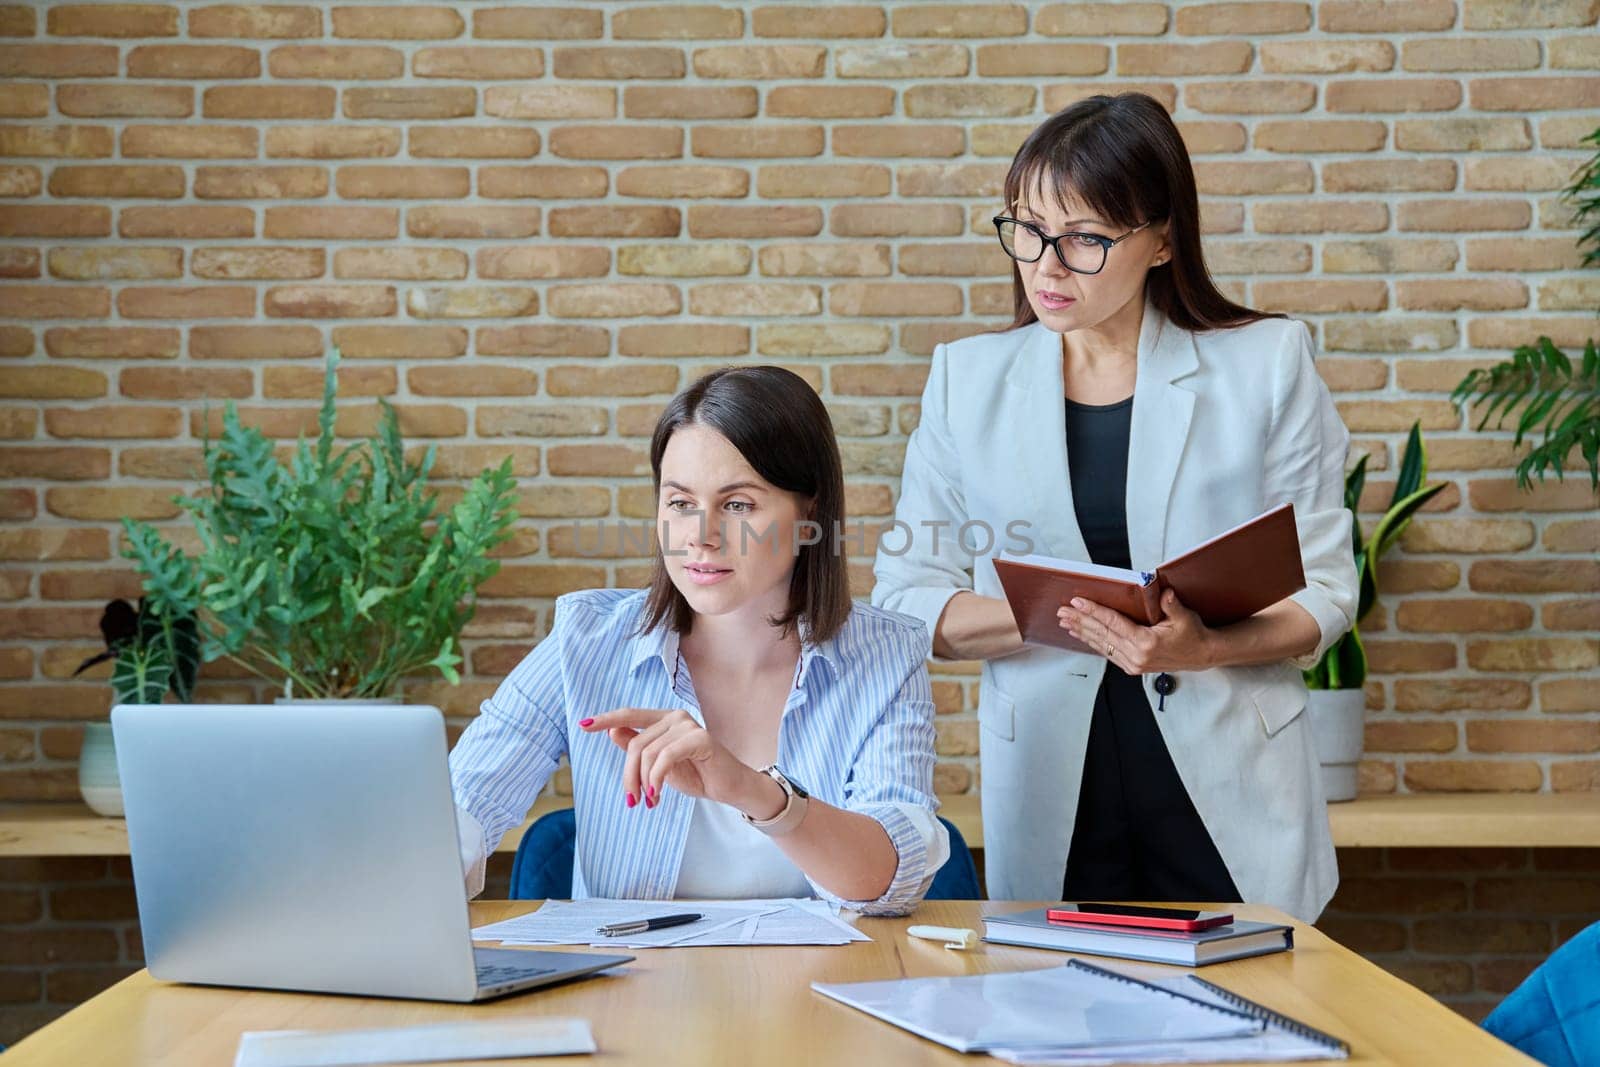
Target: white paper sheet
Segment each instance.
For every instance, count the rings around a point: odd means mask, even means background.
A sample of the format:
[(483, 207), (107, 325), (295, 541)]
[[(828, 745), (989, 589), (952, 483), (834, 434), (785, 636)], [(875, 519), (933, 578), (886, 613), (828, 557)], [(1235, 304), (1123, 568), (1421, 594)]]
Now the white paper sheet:
[(379, 1029), (326, 1031), (250, 1031), (242, 1034), (233, 1067), (342, 1067), (346, 1065), (436, 1062), (592, 1053), (597, 1049), (587, 1019), (496, 1019), (471, 1022)]
[[(584, 945), (619, 948), (699, 947), (722, 945), (833, 945), (872, 940), (838, 916), (836, 908), (821, 900), (669, 901), (608, 900), (592, 898), (574, 901), (548, 901), (536, 912), (473, 929), (474, 940), (494, 940), (506, 945)], [(595, 933), (600, 926), (687, 911), (703, 913), (704, 918), (694, 923), (614, 938)]]

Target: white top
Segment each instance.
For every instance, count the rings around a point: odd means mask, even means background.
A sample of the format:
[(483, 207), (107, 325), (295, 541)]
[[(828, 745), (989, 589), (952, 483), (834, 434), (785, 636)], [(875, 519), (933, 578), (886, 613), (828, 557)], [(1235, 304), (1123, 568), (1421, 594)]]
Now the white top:
[(737, 808), (705, 799), (696, 799), (673, 896), (682, 899), (787, 899), (813, 897), (813, 890), (801, 870), (789, 859), (772, 838), (745, 822)]

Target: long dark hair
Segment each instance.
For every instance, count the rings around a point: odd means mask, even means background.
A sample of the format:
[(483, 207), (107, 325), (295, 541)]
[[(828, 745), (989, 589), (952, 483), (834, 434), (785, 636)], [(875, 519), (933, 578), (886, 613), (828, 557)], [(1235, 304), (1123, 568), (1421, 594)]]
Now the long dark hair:
[[(851, 607), (846, 562), (837, 549), (836, 534), (845, 524), (845, 494), (841, 460), (832, 424), (824, 403), (802, 377), (781, 367), (760, 365), (716, 370), (700, 378), (669, 401), (654, 430), (650, 453), (654, 487), (660, 495), (662, 459), (673, 432), (688, 424), (704, 425), (725, 437), (764, 480), (778, 489), (794, 493), (810, 502), (806, 518), (817, 524), (821, 537), (799, 547), (791, 577), (787, 607), (783, 615), (767, 620), (786, 635), (803, 620), (811, 642), (820, 643), (835, 635), (847, 619)], [(695, 612), (672, 582), (658, 546), (652, 574), (646, 612), (639, 632), (650, 631), (670, 617), (673, 630), (689, 633)]]
[[(1110, 224), (1126, 230), (1150, 220), (1167, 219), (1171, 259), (1149, 271), (1145, 296), (1176, 325), (1195, 332), (1242, 325), (1261, 319), (1287, 317), (1237, 305), (1218, 290), (1205, 267), (1200, 238), (1198, 197), (1192, 166), (1182, 138), (1163, 105), (1147, 94), (1133, 92), (1085, 98), (1056, 113), (1033, 130), (1017, 151), (1003, 186), (1007, 211), (1016, 207), (1024, 190), (1061, 201), (1068, 190)], [(1011, 330), (1036, 321), (1017, 266), (1013, 264), (1014, 312)]]

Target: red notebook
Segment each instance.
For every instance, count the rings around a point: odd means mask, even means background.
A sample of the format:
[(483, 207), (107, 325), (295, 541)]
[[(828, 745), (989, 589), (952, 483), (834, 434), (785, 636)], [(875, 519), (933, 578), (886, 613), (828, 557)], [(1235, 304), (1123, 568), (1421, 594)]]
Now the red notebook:
[(1163, 617), (1159, 599), (1168, 587), (1210, 627), (1238, 622), (1306, 587), (1292, 503), (1285, 503), (1218, 535), (1147, 572), (1037, 555), (998, 556), (993, 563), (1014, 617), (1026, 642), (1080, 651), (1092, 651), (1061, 628), (1055, 613), (1077, 596), (1117, 610), (1144, 625), (1152, 625)]

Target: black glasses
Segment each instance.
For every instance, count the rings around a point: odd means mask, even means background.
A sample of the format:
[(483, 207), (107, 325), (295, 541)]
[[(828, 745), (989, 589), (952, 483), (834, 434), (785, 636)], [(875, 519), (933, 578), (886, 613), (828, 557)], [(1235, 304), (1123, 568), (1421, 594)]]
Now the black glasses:
[(993, 220), (1002, 246), (1006, 253), (1019, 262), (1038, 262), (1047, 247), (1053, 248), (1058, 259), (1067, 270), (1083, 274), (1094, 274), (1103, 269), (1110, 248), (1157, 220), (1150, 219), (1117, 238), (1082, 232), (1070, 232), (1050, 237), (1033, 224), (1007, 216), (995, 216)]

